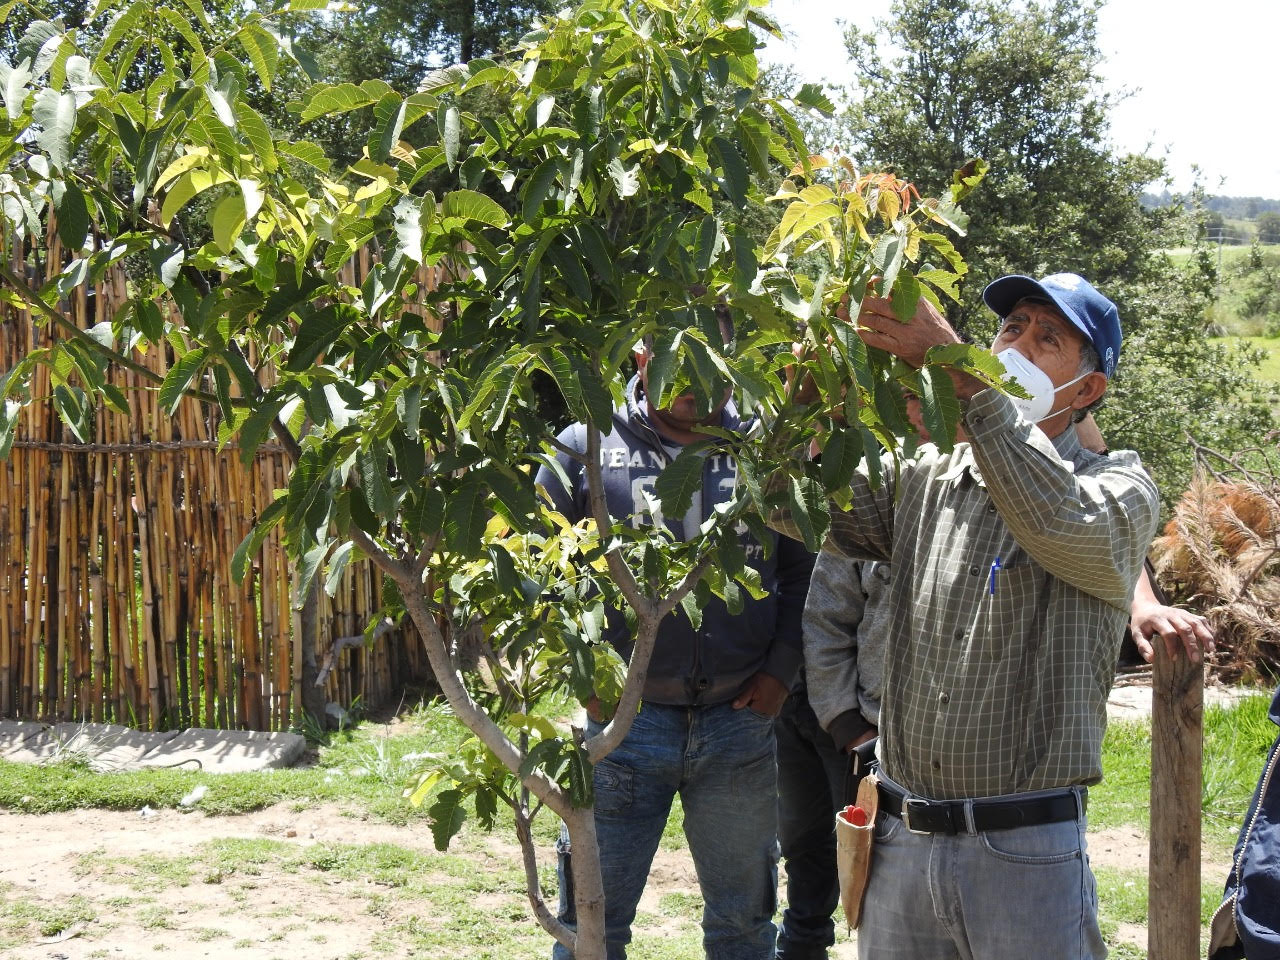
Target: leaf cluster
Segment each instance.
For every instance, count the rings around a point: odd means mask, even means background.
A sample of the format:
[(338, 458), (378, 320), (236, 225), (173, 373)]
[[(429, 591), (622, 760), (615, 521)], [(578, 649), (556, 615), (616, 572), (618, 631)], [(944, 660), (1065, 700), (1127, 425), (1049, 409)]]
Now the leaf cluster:
[[(960, 367), (998, 382), (1000, 371), (970, 347), (939, 353), (919, 372), (866, 349), (839, 307), (875, 282), (905, 320), (918, 298), (952, 297), (965, 266), (947, 236), (965, 228), (957, 204), (982, 176), (974, 166), (956, 176), (941, 198), (923, 198), (906, 180), (810, 153), (797, 114), (832, 106), (814, 86), (780, 98), (760, 85), (754, 29), (776, 30), (754, 0), (589, 0), (544, 20), (506, 58), (478, 58), (430, 73), (411, 91), (379, 79), (309, 85), (288, 107), (302, 128), (367, 111), (372, 118), (359, 159), (336, 165), (316, 143), (279, 134), (252, 105), (255, 86), (269, 90), (286, 63), (305, 69), (288, 24), (324, 4), (300, 1), (246, 14), (231, 32), (217, 30), (196, 4), (102, 5), (92, 19), (103, 40), (88, 50), (75, 30), (38, 28), (15, 63), (0, 64), (4, 133), (0, 182), (6, 242), (17, 261), (43, 250), (49, 218), (56, 221), (60, 260), (44, 285), (4, 267), (16, 299), (61, 335), (4, 378), (0, 444), (9, 442), (34, 364), (58, 370), (58, 410), (80, 438), (88, 436), (95, 394), (124, 412), (130, 404), (111, 379), (136, 348), (166, 351), (168, 373), (152, 385), (164, 411), (193, 396), (205, 403), (210, 425), (249, 462), (268, 437), (285, 445), (294, 460), (287, 484), (233, 559), (242, 574), (272, 528), (282, 528), (296, 565), (299, 597), (317, 576), (331, 587), (346, 564), (367, 556), (385, 570), (430, 646), (447, 634), (453, 674), (461, 636), (479, 636), (483, 651), (465, 692), (518, 748), (516, 765), (479, 750), (453, 788), (498, 800), (508, 776), (546, 775), (576, 804), (589, 801), (580, 737), (520, 727), (518, 718), (555, 690), (608, 701), (622, 696), (623, 664), (600, 639), (605, 608), (635, 607), (638, 633), (675, 597), (692, 619), (713, 594), (733, 608), (762, 588), (742, 549), (740, 523), (767, 541), (762, 518), (782, 500), (800, 516), (811, 549), (823, 538), (830, 496), (845, 497), (852, 470), (909, 434), (903, 390), (919, 395), (934, 436), (946, 443), (959, 416), (946, 367)], [(550, 512), (531, 479), (540, 464), (556, 469), (556, 429), (533, 385), (541, 379), (593, 437), (610, 429), (638, 340), (652, 339), (651, 401), (689, 393), (707, 410), (729, 390), (759, 415), (749, 430), (706, 440), (739, 461), (739, 488), (692, 542), (675, 544), (662, 528), (601, 518), (574, 528)], [(123, 306), (91, 331), (75, 330), (57, 309), (61, 299), (139, 256), (149, 263)], [(682, 514), (701, 478), (698, 446), (687, 448), (659, 479), (654, 513)], [(770, 203), (782, 209), (773, 235), (763, 242), (734, 214)], [(156, 55), (164, 68), (142, 87), (131, 81), (139, 57)], [(822, 466), (793, 456), (823, 428)], [(167, 23), (183, 37), (181, 52), (150, 26)], [(435, 817), (448, 829), (457, 822), (456, 802)], [(810, 381), (817, 395), (802, 403), (797, 390)], [(783, 183), (771, 199), (759, 185)]]

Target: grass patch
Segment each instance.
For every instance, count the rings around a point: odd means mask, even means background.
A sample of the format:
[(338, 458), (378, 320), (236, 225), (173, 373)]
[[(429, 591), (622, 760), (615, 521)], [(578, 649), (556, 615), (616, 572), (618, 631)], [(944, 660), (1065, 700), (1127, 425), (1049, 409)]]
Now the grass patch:
[(36, 937), (45, 938), (55, 937), (77, 924), (89, 924), (97, 919), (97, 912), (88, 898), (78, 895), (63, 900), (31, 899), (15, 893), (12, 887), (0, 888), (0, 950), (21, 946)]
[[(215, 839), (167, 856), (118, 856), (98, 848), (81, 854), (76, 865), (82, 876), (121, 884), (137, 896), (34, 903), (12, 888), (0, 887), (0, 952), (45, 931), (102, 917), (128, 916), (148, 929), (165, 930), (172, 920), (154, 900), (155, 892), (190, 886), (198, 898), (202, 884), (228, 884), (222, 891), (239, 912), (286, 923), (292, 908), (263, 906), (263, 893), (283, 874), (309, 885), (339, 885), (356, 905), (371, 933), (370, 956), (405, 950), (417, 956), (455, 956), (487, 960), (546, 960), (550, 940), (530, 917), (519, 858), (497, 854), (471, 820), (443, 854), (389, 844), (295, 843), (264, 837)], [(443, 712), (425, 711), (388, 738), (384, 728), (369, 725), (332, 736), (312, 768), (223, 776), (178, 770), (143, 771), (136, 774), (94, 774), (65, 765), (55, 769), (0, 763), (0, 804), (23, 810), (97, 806), (125, 809), (171, 806), (197, 782), (210, 785), (203, 807), (211, 812), (238, 812), (285, 801), (305, 808), (319, 801), (333, 802), (354, 814), (404, 823), (424, 815), (405, 804), (401, 790), (429, 760), (413, 760), (414, 753), (447, 753), (463, 739), (462, 729)], [(1270, 695), (1258, 694), (1230, 707), (1205, 709), (1204, 834), (1206, 848), (1224, 856), (1229, 852), (1276, 730), (1267, 717)], [(1150, 805), (1150, 730), (1146, 721), (1113, 722), (1104, 743), (1105, 781), (1091, 791), (1090, 826), (1095, 830), (1128, 825), (1146, 832)], [(671, 891), (662, 896), (655, 911), (638, 916), (629, 955), (635, 960), (674, 960), (701, 955), (701, 899), (695, 893)], [(1131, 925), (1146, 926), (1146, 877), (1134, 870), (1098, 869), (1102, 928), (1115, 958), (1143, 956), (1126, 937)], [(683, 816), (677, 799), (661, 841), (665, 850), (684, 849)], [(233, 934), (204, 926), (191, 935), (198, 941), (218, 940), (222, 951), (231, 953)], [(556, 903), (555, 862), (543, 861), (540, 886), (549, 903)], [(535, 822), (539, 840), (548, 846), (558, 830), (555, 817), (545, 814)], [(1205, 885), (1201, 910), (1211, 913), (1219, 896), (1218, 877)], [(495, 835), (510, 840), (510, 817), (500, 812)]]
[[(1232, 707), (1210, 706), (1204, 710), (1204, 768), (1202, 777), (1203, 841), (1216, 852), (1231, 850), (1269, 748), (1278, 733), (1268, 716), (1271, 694), (1250, 695)], [(1103, 747), (1104, 782), (1090, 790), (1089, 823), (1093, 831), (1127, 825), (1149, 829), (1151, 735), (1148, 721), (1120, 721), (1109, 724)]]
[(0, 761), (0, 807), (26, 813), (45, 813), (84, 808), (126, 810), (176, 808), (181, 798), (200, 783), (208, 789), (198, 808), (211, 815), (245, 813), (283, 802), (295, 802), (300, 810), (325, 802), (349, 805), (364, 815), (399, 824), (426, 818), (425, 809), (414, 808), (403, 799), (402, 791), (430, 762), (425, 755), (451, 753), (470, 734), (443, 709), (427, 706), (416, 711), (405, 731), (392, 738), (378, 725), (370, 724), (330, 735), (313, 766), (249, 773), (219, 774), (163, 768), (98, 774), (79, 764), (38, 765)]
[(1257, 375), (1260, 380), (1273, 384), (1280, 385), (1280, 337), (1268, 337), (1255, 336), (1239, 338), (1258, 348), (1267, 351), (1267, 356), (1261, 364)]
[[(1145, 958), (1146, 952), (1128, 942), (1118, 939), (1118, 933), (1122, 924), (1146, 927), (1149, 915), (1148, 898), (1148, 878), (1143, 872), (1094, 867), (1094, 872), (1097, 883), (1099, 902), (1099, 923), (1105, 942), (1113, 950), (1112, 957), (1128, 956), (1123, 950), (1138, 949), (1132, 956)], [(1222, 887), (1220, 881), (1202, 881), (1200, 903), (1200, 927), (1207, 935), (1208, 925), (1221, 900)], [(1207, 945), (1207, 940), (1202, 940), (1202, 948)]]

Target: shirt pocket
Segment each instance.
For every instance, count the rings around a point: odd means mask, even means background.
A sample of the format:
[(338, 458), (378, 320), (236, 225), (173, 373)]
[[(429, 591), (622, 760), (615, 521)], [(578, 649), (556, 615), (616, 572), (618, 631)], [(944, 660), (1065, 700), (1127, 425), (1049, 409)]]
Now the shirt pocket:
[(1039, 646), (1046, 626), (1045, 579), (1049, 576), (1044, 569), (1023, 555), (1009, 564), (988, 575), (974, 620), (970, 649), (975, 656), (988, 661), (1002, 661), (1010, 657), (1020, 657), (1027, 652), (1028, 645)]

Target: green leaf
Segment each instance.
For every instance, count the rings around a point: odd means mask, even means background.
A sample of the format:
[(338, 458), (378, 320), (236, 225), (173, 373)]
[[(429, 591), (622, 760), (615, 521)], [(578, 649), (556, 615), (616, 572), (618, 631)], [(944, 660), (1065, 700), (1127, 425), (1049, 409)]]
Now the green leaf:
[(476, 191), (463, 189), (450, 192), (444, 196), (441, 206), (441, 214), (444, 219), (454, 218), (479, 222), (494, 227), (505, 227), (509, 222), (509, 218), (505, 210), (495, 201), (489, 197)]
[(306, 314), (299, 326), (285, 364), (285, 369), (291, 372), (299, 372), (311, 366), (341, 335), (352, 318), (354, 312), (349, 306), (332, 304), (319, 310)]
[(793, 520), (808, 550), (815, 552), (820, 549), (829, 518), (827, 502), (824, 492), (817, 483), (808, 478), (792, 477), (791, 482), (787, 489), (788, 502)]
[(341, 583), (342, 576), (349, 564), (355, 546), (350, 540), (339, 546), (332, 555), (329, 562), (324, 585), (325, 593), (330, 597), (334, 597)]
[(462, 791), (455, 789), (449, 789), (440, 792), (429, 809), (430, 825), (436, 849), (440, 851), (446, 851), (450, 841), (458, 832), (465, 821), (466, 815)]
[(193, 379), (198, 375), (206, 360), (207, 352), (206, 348), (196, 348), (183, 355), (167, 373), (160, 388), (159, 395), (160, 408), (167, 416), (172, 416)]
[(396, 94), (390, 92), (374, 106), (374, 123), (367, 139), (369, 157), (378, 162), (385, 162), (399, 142), (405, 121), (406, 104), (403, 98)]
[(8, 120), (15, 122), (21, 118), (25, 109), (26, 100), (30, 92), (28, 84), (33, 78), (32, 72), (22, 63), (11, 67), (6, 63), (0, 62), (0, 96), (4, 98)]
[(559, 165), (557, 159), (549, 158), (538, 165), (525, 187), (522, 203), (522, 216), (525, 223), (532, 224), (541, 219), (541, 209), (556, 181)]
[(535, 130), (544, 127), (550, 119), (556, 101), (554, 96), (548, 95), (543, 95), (538, 97), (535, 106)]
[(287, 500), (283, 498), (274, 501), (263, 511), (258, 521), (234, 551), (231, 563), (231, 572), (235, 583), (242, 583), (249, 569), (251, 559), (261, 548), (267, 537), (284, 516)]
[(736, 281), (742, 290), (749, 290), (755, 282), (759, 266), (752, 239), (747, 234), (736, 234), (733, 239), (733, 250)]
[(278, 152), (322, 172), (328, 172), (331, 166), (331, 162), (321, 147), (313, 142), (304, 140), (283, 141), (277, 145)]
[(820, 84), (807, 83), (793, 95), (792, 100), (799, 106), (816, 110), (825, 115), (832, 115), (835, 111), (835, 104), (827, 97)]
[(907, 322), (912, 318), (917, 308), (921, 293), (921, 286), (915, 277), (908, 271), (900, 271), (892, 288), (891, 303), (894, 314), (900, 321)]
[(873, 433), (865, 427), (859, 428), (862, 437), (865, 460), (867, 465), (867, 473), (871, 487), (875, 489), (879, 487), (882, 479), (880, 457), (880, 446)]
[(705, 273), (709, 268), (715, 257), (719, 245), (720, 229), (718, 218), (713, 215), (708, 215), (702, 220), (698, 230), (695, 252), (695, 268), (699, 274)]
[(664, 516), (674, 520), (683, 516), (689, 508), (696, 493), (701, 489), (709, 441), (685, 445), (676, 459), (666, 466), (656, 481), (654, 490), (655, 494), (661, 501)]
[(440, 531), (444, 522), (445, 498), (436, 486), (420, 486), (409, 492), (404, 511), (405, 522), (410, 531), (423, 538), (431, 536)]
[(719, 157), (723, 176), (721, 184), (726, 196), (739, 208), (745, 207), (750, 180), (746, 163), (736, 147), (726, 137), (716, 137), (712, 143)]
[(395, 230), (399, 244), (399, 249), (413, 262), (421, 264), (423, 260), (423, 233), (421, 221), (421, 209), (419, 201), (414, 196), (405, 196), (394, 207), (395, 219)]
[(592, 766), (585, 752), (579, 747), (573, 744), (568, 755), (569, 791), (571, 803), (575, 808), (583, 808), (591, 806), (594, 801)]
[(40, 146), (46, 151), (53, 166), (61, 171), (70, 158), (71, 138), (75, 128), (77, 112), (75, 95), (71, 93), (59, 93), (46, 87), (37, 93), (32, 111), (33, 121), (41, 127), (35, 138)]
[(383, 81), (370, 81), (360, 85), (347, 82), (335, 85), (325, 84), (316, 84), (303, 95), (304, 107), (300, 116), (301, 122), (305, 124), (318, 118), (348, 112), (374, 104), (390, 91), (391, 87)]
[(167, 188), (161, 212), (162, 223), (167, 225), (188, 202), (200, 193), (218, 184), (231, 182), (231, 176), (223, 171), (212, 172), (202, 169), (195, 169), (187, 172), (178, 177)]
[(61, 419), (79, 441), (83, 443), (91, 442), (93, 438), (93, 406), (87, 395), (81, 388), (60, 384), (54, 388), (54, 406)]
[(566, 355), (556, 348), (549, 348), (541, 358), (543, 366), (552, 377), (560, 391), (571, 415), (578, 421), (586, 421), (588, 417), (580, 385), (576, 378), (574, 368)]
[(926, 366), (919, 370), (920, 390), (919, 396), (924, 424), (932, 441), (942, 452), (950, 452), (953, 447), (953, 439), (962, 414), (951, 377), (945, 368)]
[(0, 461), (7, 460), (10, 454), (22, 408), (22, 404), (15, 400), (6, 399), (0, 405)]
[(258, 448), (264, 441), (285, 402), (286, 398), (277, 394), (263, 398), (240, 427), (239, 444), (242, 465), (248, 466), (253, 463)]
[(244, 194), (238, 191), (226, 195), (216, 205), (210, 218), (215, 244), (225, 253), (230, 253), (244, 228), (246, 220), (246, 209)]
[(635, 164), (628, 169), (619, 158), (615, 158), (607, 164), (606, 169), (620, 198), (630, 197), (636, 194), (640, 189), (639, 165)]
[(62, 196), (57, 205), (57, 225), (59, 238), (67, 250), (78, 253), (85, 246), (89, 225), (89, 213), (84, 195), (72, 182), (66, 180)]
[(248, 105), (239, 101), (233, 106), (239, 130), (250, 143), (257, 157), (267, 172), (274, 172), (278, 167), (278, 160), (275, 145), (268, 126), (262, 117)]
[(294, 569), (294, 577), (291, 592), (294, 605), (300, 607), (309, 592), (311, 583), (319, 569), (328, 550), (329, 541), (326, 541), (304, 552)]
[(138, 329), (148, 341), (154, 344), (158, 344), (164, 336), (164, 319), (159, 307), (154, 301), (137, 299), (132, 301), (135, 321)]
[(890, 289), (894, 285), (904, 260), (906, 242), (902, 233), (896, 230), (883, 234), (878, 238), (872, 252), (872, 262), (883, 281), (882, 289)]
[(396, 507), (396, 498), (389, 479), (387, 467), (387, 453), (379, 448), (359, 453), (357, 457), (357, 465), (360, 473), (361, 485), (370, 506), (379, 515), (385, 517), (393, 517)]
[(985, 384), (1008, 392), (1008, 387), (1004, 380), (1006, 373), (1004, 366), (989, 350), (972, 344), (957, 343), (931, 347), (927, 352), (925, 358), (926, 365), (950, 367), (978, 378)]
[(680, 347), (685, 332), (677, 330), (673, 333), (667, 329), (660, 329), (653, 339), (652, 352), (647, 365), (647, 373), (649, 388), (651, 395), (660, 399), (664, 398), (669, 384), (677, 368)]
[(446, 164), (451, 172), (456, 166), (460, 148), (461, 128), (460, 114), (456, 106), (451, 104), (444, 109), (440, 125), (441, 131), (441, 141), (444, 149)]
[(614, 402), (611, 394), (602, 381), (597, 370), (590, 366), (574, 354), (571, 358), (575, 376), (580, 386), (583, 400), (588, 414), (588, 419), (603, 431), (607, 433), (610, 427), (614, 410)]
[(479, 553), (488, 516), (485, 506), (485, 491), (481, 484), (468, 478), (448, 501), (445, 510), (445, 531), (449, 549), (465, 557), (472, 557)]
[(860, 429), (838, 426), (833, 427), (822, 449), (821, 472), (823, 483), (828, 491), (836, 491), (849, 485), (863, 453), (862, 435)]
[(236, 38), (245, 51), (266, 91), (270, 93), (272, 80), (278, 70), (279, 58), (279, 40), (257, 23), (249, 23), (242, 27)]

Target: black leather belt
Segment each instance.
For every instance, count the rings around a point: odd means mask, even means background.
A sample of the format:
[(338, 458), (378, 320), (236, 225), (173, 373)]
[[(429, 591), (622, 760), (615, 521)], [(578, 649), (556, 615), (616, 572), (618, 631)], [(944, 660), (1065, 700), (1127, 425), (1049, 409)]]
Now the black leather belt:
[(882, 782), (879, 787), (880, 809), (902, 820), (907, 829), (914, 833), (972, 833), (1038, 825), (1077, 819), (1087, 808), (1087, 790), (1069, 790), (1059, 794), (1017, 799), (988, 799), (937, 801), (908, 796)]

